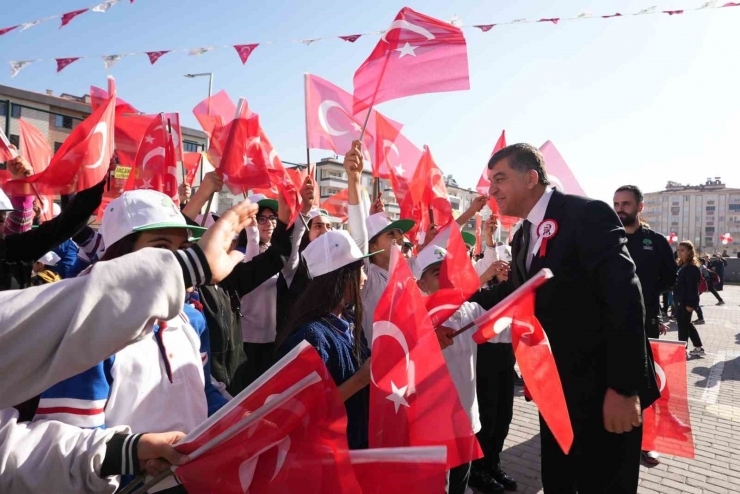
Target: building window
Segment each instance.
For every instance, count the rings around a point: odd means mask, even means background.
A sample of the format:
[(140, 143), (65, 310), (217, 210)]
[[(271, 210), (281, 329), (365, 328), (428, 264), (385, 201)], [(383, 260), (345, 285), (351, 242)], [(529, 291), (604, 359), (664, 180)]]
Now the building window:
[(58, 151), (61, 147), (64, 144), (61, 142), (55, 142), (54, 145), (54, 153), (58, 152)]
[(60, 115), (55, 115), (55, 126), (58, 128), (73, 129), (73, 121), (72, 117)]
[(715, 211), (715, 206), (707, 206), (706, 209), (706, 211)]
[(190, 141), (187, 141), (183, 140), (183, 150), (186, 152), (196, 152), (200, 151), (200, 147), (201, 147), (198, 143)]
[(17, 105), (12, 105), (11, 108), (11, 117), (14, 118), (20, 118), (21, 114), (21, 107)]
[(708, 216), (714, 216), (714, 211), (707, 211), (706, 214)]
[(19, 140), (19, 136), (15, 134), (11, 134), (9, 137), (9, 142), (15, 146), (19, 149), (20, 147)]
[(7, 114), (7, 103), (3, 102), (4, 103), (0, 104), (0, 116), (6, 116)]
[(713, 227), (706, 227), (705, 229), (705, 233), (708, 234), (713, 234), (715, 230), (715, 228)]
[(712, 205), (716, 202), (713, 200), (708, 200), (707, 203), (708, 205)]
[(732, 211), (740, 212), (740, 204), (730, 204), (729, 206), (729, 210)]

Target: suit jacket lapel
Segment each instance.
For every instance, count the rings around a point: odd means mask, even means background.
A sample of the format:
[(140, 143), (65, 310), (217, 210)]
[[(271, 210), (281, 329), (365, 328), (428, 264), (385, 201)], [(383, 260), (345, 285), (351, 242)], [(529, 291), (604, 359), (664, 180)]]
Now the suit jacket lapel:
[[(548, 204), (544, 220), (550, 219), (555, 221), (560, 229), (564, 217), (565, 201), (565, 195), (558, 191), (554, 190)], [(544, 267), (547, 267), (547, 257), (555, 242), (559, 233), (555, 233), (557, 234), (549, 240), (547, 250), (545, 257), (540, 257), (538, 251), (533, 258), (528, 271), (528, 277), (531, 277)], [(532, 228), (536, 228), (540, 225), (532, 225)]]

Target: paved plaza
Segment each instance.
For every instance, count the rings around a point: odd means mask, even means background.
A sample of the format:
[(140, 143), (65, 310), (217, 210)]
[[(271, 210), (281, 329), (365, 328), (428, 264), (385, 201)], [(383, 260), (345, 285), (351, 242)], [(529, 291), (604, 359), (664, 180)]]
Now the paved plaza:
[[(706, 324), (697, 326), (707, 354), (702, 357), (693, 357), (687, 363), (689, 397), (691, 418), (696, 450), (695, 459), (661, 456), (661, 465), (650, 467), (642, 466), (638, 492), (644, 494), (703, 494), (719, 494), (740, 493), (740, 286), (726, 286), (720, 293), (726, 302), (725, 306), (715, 306), (716, 300), (709, 292), (701, 296)], [(519, 492), (527, 494), (542, 492), (540, 469), (539, 425), (536, 405), (525, 401), (521, 388), (516, 388), (514, 418), (502, 457), (503, 468), (519, 482)], [(676, 321), (671, 321), (668, 339), (677, 340)]]

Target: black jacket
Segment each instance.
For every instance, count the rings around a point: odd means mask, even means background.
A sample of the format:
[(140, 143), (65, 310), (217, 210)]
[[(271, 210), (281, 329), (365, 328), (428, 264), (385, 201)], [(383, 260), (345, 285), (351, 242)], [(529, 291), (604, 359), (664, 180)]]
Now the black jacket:
[(671, 290), (675, 283), (677, 267), (670, 244), (664, 236), (650, 229), (640, 226), (634, 234), (627, 234), (627, 249), (636, 266), (636, 273), (640, 282), (647, 316), (653, 317), (659, 315), (660, 301), (660, 295), (665, 292)]
[(626, 234), (616, 213), (604, 202), (553, 192), (544, 217), (558, 223), (557, 233), (548, 240), (545, 257), (534, 257), (527, 273), (521, 272), (517, 261), (522, 250), (522, 228), (515, 233), (512, 244), (513, 261), (509, 280), (497, 287), (499, 299), (512, 291), (542, 268), (550, 268), (555, 276), (537, 291), (535, 313), (547, 334), (559, 372), (574, 428), (579, 430), (581, 423), (600, 427), (604, 394), (609, 387), (623, 394), (640, 394), (642, 407), (647, 407), (659, 396), (652, 362), (649, 357), (644, 329), (644, 312), (643, 299), (634, 264), (628, 252)]
[(21, 262), (33, 262), (66, 240), (73, 236), (86, 226), (90, 217), (100, 205), (104, 191), (105, 181), (89, 189), (77, 193), (64, 210), (55, 218), (41, 224), (38, 228), (21, 233), (8, 236), (0, 240), (0, 290), (10, 289), (7, 273), (14, 271), (19, 267)]
[(674, 302), (678, 307), (691, 307), (695, 309), (699, 306), (699, 284), (701, 277), (701, 273), (699, 268), (692, 264), (687, 264), (679, 267), (675, 286), (673, 290)]

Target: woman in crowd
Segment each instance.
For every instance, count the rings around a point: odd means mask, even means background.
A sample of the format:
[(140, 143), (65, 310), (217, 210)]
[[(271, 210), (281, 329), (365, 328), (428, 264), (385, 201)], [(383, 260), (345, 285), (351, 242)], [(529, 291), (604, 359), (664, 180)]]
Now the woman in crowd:
[(701, 275), (693, 243), (689, 241), (681, 241), (677, 247), (678, 259), (678, 272), (676, 284), (673, 290), (673, 295), (677, 313), (676, 316), (680, 341), (688, 341), (690, 338), (694, 348), (690, 353), (694, 355), (701, 355), (705, 353), (700, 336), (691, 321), (692, 314), (699, 304), (699, 283)]
[(347, 430), (348, 442), (351, 449), (367, 448), (369, 411), (370, 352), (363, 334), (363, 308), (360, 292), (366, 278), (363, 269), (363, 259), (369, 256), (363, 254), (347, 232), (339, 230), (325, 233), (307, 247), (303, 254), (312, 281), (295, 304), (288, 326), (293, 331), (279, 350), (279, 356), (284, 355), (304, 340), (314, 347), (324, 362), (338, 387), (346, 408), (348, 421)]

